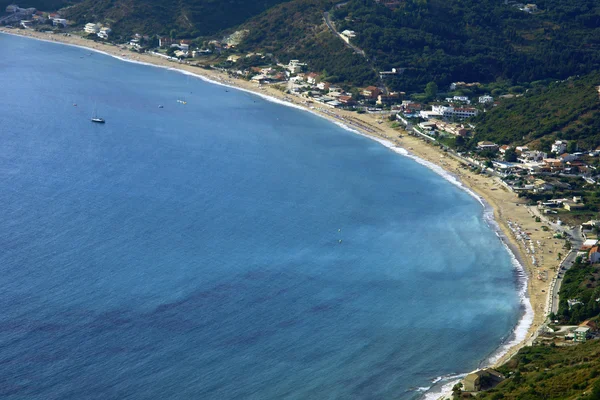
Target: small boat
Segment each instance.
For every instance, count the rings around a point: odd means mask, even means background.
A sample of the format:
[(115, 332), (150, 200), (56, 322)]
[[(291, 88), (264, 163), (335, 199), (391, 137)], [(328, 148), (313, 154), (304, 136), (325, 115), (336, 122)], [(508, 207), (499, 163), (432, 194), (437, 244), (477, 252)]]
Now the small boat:
[(164, 108), (164, 106), (163, 105), (159, 105), (158, 108)]
[(95, 108), (94, 106), (94, 113), (91, 119), (92, 122), (96, 123), (100, 123), (104, 124), (105, 122), (105, 120), (104, 119), (97, 116), (96, 106)]

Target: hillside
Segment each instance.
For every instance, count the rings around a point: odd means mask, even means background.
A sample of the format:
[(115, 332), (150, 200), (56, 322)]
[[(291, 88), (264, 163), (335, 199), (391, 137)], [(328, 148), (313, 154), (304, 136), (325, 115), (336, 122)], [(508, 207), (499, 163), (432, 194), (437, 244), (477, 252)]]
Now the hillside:
[(598, 34), (600, 7), (597, 1), (589, 0), (570, 2), (551, 0), (536, 2), (539, 10), (530, 14), (502, 1), (494, 0), (398, 0), (392, 2), (394, 9), (376, 3), (372, 0), (353, 0), (333, 12), (341, 29), (352, 29), (358, 34), (354, 42), (367, 51), (382, 69), (407, 68), (398, 89), (411, 89), (433, 80), (441, 87), (455, 81), (488, 82), (501, 78), (520, 83), (549, 78), (562, 79), (572, 75), (589, 73), (600, 66), (600, 38)]
[[(378, 69), (404, 68), (403, 74), (387, 84), (392, 88), (407, 91), (419, 91), (430, 81), (435, 81), (441, 88), (454, 81), (491, 82), (499, 79), (517, 82), (529, 82), (542, 79), (563, 79), (569, 76), (588, 73), (600, 67), (600, 36), (598, 31), (600, 24), (600, 6), (595, 0), (584, 0), (575, 3), (550, 0), (538, 2), (539, 12), (529, 13), (498, 0), (400, 0), (387, 2), (389, 7), (372, 0), (352, 0), (334, 7), (326, 1), (294, 0), (287, 4), (290, 12), (285, 13), (283, 8), (250, 21), (247, 25), (255, 28), (253, 44), (259, 48), (272, 48), (281, 55), (285, 53), (300, 54), (303, 47), (313, 49), (315, 30), (322, 28), (322, 12), (328, 4), (339, 32), (346, 29), (355, 31), (357, 36), (351, 41), (365, 51)], [(324, 56), (331, 63), (338, 59), (340, 52), (327, 53), (306, 51), (305, 58), (310, 64), (322, 62)]]
[(56, 10), (78, 2), (80, 0), (28, 0), (24, 1), (12, 0), (0, 0), (0, 14), (2, 14), (7, 6), (11, 4), (16, 4), (23, 8), (27, 8), (31, 7), (35, 8), (39, 10)]
[[(385, 79), (388, 88), (410, 92), (421, 91), (428, 82), (436, 82), (441, 89), (454, 81), (483, 82), (505, 81), (512, 85), (547, 79), (564, 79), (570, 76), (584, 75), (600, 68), (600, 4), (595, 0), (568, 2), (557, 0), (539, 0), (536, 9), (530, 12), (517, 8), (514, 3), (497, 0), (351, 0), (343, 3), (333, 0), (267, 0), (256, 2), (241, 0), (181, 0), (172, 4), (156, 0), (72, 0), (75, 4), (65, 9), (66, 16), (79, 23), (94, 21), (110, 22), (116, 37), (128, 38), (132, 33), (161, 34), (183, 38), (212, 37), (219, 39), (232, 30), (249, 29), (251, 34), (242, 48), (249, 51), (262, 50), (275, 54), (280, 60), (298, 58), (308, 63), (312, 69), (336, 80), (357, 85), (378, 83), (375, 71), (401, 67), (403, 74)], [(347, 48), (342, 41), (330, 32), (323, 20), (323, 11), (329, 11), (339, 32), (346, 29), (357, 32), (352, 42), (366, 52), (366, 59)], [(62, 0), (29, 0), (28, 4), (43, 9), (52, 9), (67, 3)]]
[(545, 150), (549, 150), (550, 145), (554, 139), (576, 140), (581, 148), (594, 148), (600, 145), (600, 99), (597, 87), (600, 83), (600, 73), (595, 73), (578, 78), (570, 79), (560, 82), (554, 82), (548, 85), (533, 85), (523, 96), (512, 99), (503, 100), (500, 105), (474, 118), (473, 122), (476, 126), (476, 140), (488, 140), (502, 144), (512, 143), (525, 144), (532, 143)]
[(110, 22), (112, 28), (116, 35), (128, 36), (133, 33), (160, 34), (182, 37), (195, 37), (215, 34), (220, 31), (240, 24), (275, 5), (288, 0), (264, 0), (259, 2), (240, 0), (183, 0), (176, 2), (166, 2), (158, 0), (85, 0), (65, 10), (65, 14), (68, 18), (80, 23), (95, 21), (103, 21)]
[(600, 399), (600, 340), (594, 340), (572, 347), (561, 347), (541, 346), (527, 347), (523, 349), (510, 361), (497, 370), (510, 377), (494, 389), (479, 395), (478, 399), (534, 400), (541, 399), (584, 399), (595, 400)]
[(372, 67), (363, 56), (356, 54), (328, 29), (323, 19), (323, 12), (331, 8), (335, 2), (329, 0), (295, 0), (275, 7), (241, 26), (251, 32), (241, 46), (242, 50), (248, 50), (258, 49), (274, 54), (283, 62), (287, 62), (291, 59), (297, 59), (307, 62), (310, 70), (321, 73), (330, 83), (343, 82), (357, 86), (372, 84), (377, 78)]

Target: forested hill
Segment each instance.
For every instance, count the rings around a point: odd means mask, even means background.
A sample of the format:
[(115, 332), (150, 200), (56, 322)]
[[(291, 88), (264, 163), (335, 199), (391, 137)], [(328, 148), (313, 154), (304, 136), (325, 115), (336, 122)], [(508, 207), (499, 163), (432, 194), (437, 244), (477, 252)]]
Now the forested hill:
[(234, 27), (277, 4), (284, 2), (289, 0), (264, 0), (258, 1), (236, 0), (182, 0), (174, 2), (159, 0), (84, 0), (65, 10), (65, 16), (79, 23), (98, 21), (110, 22), (114, 32), (119, 35), (130, 35), (134, 33), (157, 34), (173, 34), (178, 37), (192, 38), (214, 34), (222, 30)]
[(47, 11), (56, 10), (78, 2), (79, 0), (28, 0), (24, 1), (12, 0), (0, 0), (0, 14), (2, 14), (7, 6), (12, 4), (16, 4), (24, 8), (28, 8), (32, 7), (41, 10)]
[(401, 83), (402, 87), (410, 89), (413, 84), (421, 85), (433, 80), (440, 86), (456, 81), (489, 82), (500, 78), (522, 83), (547, 78), (561, 79), (574, 75), (588, 73), (600, 67), (600, 3), (596, 0), (581, 0), (574, 2), (555, 0), (536, 1), (539, 10), (530, 14), (503, 0), (416, 0), (384, 1), (395, 4), (394, 9), (376, 3), (372, 0), (352, 0), (344, 6), (337, 8), (334, 13), (340, 30), (347, 29), (356, 31), (357, 36), (353, 41), (367, 52), (382, 69), (407, 68)]
[[(280, 60), (299, 58), (308, 64), (312, 70), (354, 85), (373, 84), (377, 81), (376, 71), (400, 68), (404, 74), (386, 78), (386, 85), (391, 89), (406, 91), (421, 91), (428, 82), (436, 82), (440, 88), (455, 81), (478, 82), (508, 81), (514, 84), (545, 79), (564, 79), (570, 76), (581, 75), (600, 69), (600, 3), (596, 0), (538, 0), (534, 10), (521, 10), (513, 0), (350, 0), (344, 3), (337, 0), (181, 0), (174, 2), (159, 0), (29, 0), (19, 5), (49, 9), (48, 5), (74, 4), (64, 10), (66, 17), (80, 23), (96, 21), (109, 23), (116, 36), (125, 38), (134, 33), (170, 35), (182, 38), (211, 37), (219, 39), (237, 29), (250, 29), (250, 35), (240, 47), (244, 50), (273, 52)], [(351, 41), (366, 52), (366, 59), (354, 53), (324, 25), (323, 14), (329, 10), (338, 31), (353, 30), (357, 34)]]
[(377, 76), (369, 62), (361, 55), (355, 53), (347, 47), (343, 41), (332, 33), (323, 21), (323, 12), (332, 8), (335, 2), (331, 0), (295, 0), (290, 2), (281, 4), (252, 19), (241, 27), (250, 31), (249, 35), (241, 45), (240, 50), (249, 51), (258, 49), (274, 54), (283, 62), (287, 62), (291, 59), (298, 59), (308, 63), (310, 70), (321, 73), (324, 79), (331, 83), (344, 82), (357, 86), (373, 84), (377, 80)]
[[(338, 30), (354, 30), (357, 36), (351, 41), (364, 50), (377, 69), (404, 68), (404, 74), (387, 83), (391, 88), (405, 91), (422, 90), (426, 83), (433, 81), (441, 87), (456, 81), (489, 82), (500, 79), (518, 83), (550, 78), (562, 79), (579, 74), (585, 74), (600, 68), (600, 3), (595, 0), (568, 2), (560, 0), (544, 0), (537, 2), (538, 10), (531, 13), (515, 7), (513, 2), (498, 0), (383, 0), (379, 3), (374, 0), (351, 0), (330, 9)], [(294, 0), (287, 4), (290, 13), (266, 13), (247, 24), (253, 31), (253, 45), (259, 48), (271, 48), (282, 58), (287, 51), (296, 56), (302, 55), (309, 64), (323, 65), (323, 59), (340, 60), (341, 51), (320, 51), (316, 44), (328, 42), (324, 37), (315, 40), (315, 30), (325, 27), (322, 19), (323, 9), (302, 7), (308, 4), (323, 6), (324, 1)], [(334, 66), (326, 71), (334, 76), (343, 73)], [(313, 25), (305, 23), (309, 19), (315, 20)], [(342, 58), (344, 71), (348, 62)]]
[(513, 143), (520, 144), (538, 143), (540, 148), (549, 149), (553, 140), (558, 139), (577, 141), (580, 147), (589, 149), (600, 146), (600, 99), (598, 89), (600, 82), (600, 73), (596, 72), (591, 74), (552, 83), (548, 85), (534, 85), (521, 97), (503, 100), (499, 106), (477, 116), (473, 121), (476, 126), (476, 140), (489, 140), (501, 144)]
[(568, 347), (537, 346), (524, 348), (510, 361), (498, 370), (509, 378), (493, 389), (478, 395), (478, 399), (534, 400), (543, 399), (549, 399), (564, 400), (568, 399), (595, 400), (600, 399), (600, 341), (594, 340), (579, 345)]

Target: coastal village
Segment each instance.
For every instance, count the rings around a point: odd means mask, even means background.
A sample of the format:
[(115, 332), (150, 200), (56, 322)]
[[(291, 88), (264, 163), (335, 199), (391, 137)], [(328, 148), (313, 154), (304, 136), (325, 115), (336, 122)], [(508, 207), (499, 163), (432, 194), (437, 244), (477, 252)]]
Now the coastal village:
[[(598, 325), (593, 319), (576, 325), (557, 325), (552, 317), (558, 310), (558, 293), (565, 273), (574, 263), (600, 264), (598, 204), (593, 194), (600, 178), (600, 148), (579, 148), (576, 142), (556, 139), (546, 148), (527, 143), (518, 146), (477, 140), (477, 127), (472, 118), (519, 94), (491, 95), (479, 82), (456, 82), (443, 90), (436, 90), (427, 98), (389, 91), (385, 86), (386, 77), (403, 73), (401, 68), (379, 72), (380, 82), (360, 89), (329, 83), (326, 78), (301, 60), (280, 60), (268, 53), (241, 53), (236, 49), (247, 33), (238, 31), (225, 38), (198, 43), (194, 40), (133, 33), (126, 42), (112, 43), (110, 25), (91, 20), (83, 26), (76, 26), (56, 12), (44, 12), (11, 4), (0, 18), (0, 25), (19, 29), (44, 32), (53, 35), (74, 35), (117, 46), (124, 56), (142, 53), (174, 63), (223, 72), (229, 78), (243, 79), (259, 90), (274, 89), (282, 93), (282, 98), (337, 119), (349, 126), (386, 139), (398, 146), (407, 146), (405, 139), (424, 142), (442, 154), (436, 162), (441, 164), (453, 162), (458, 178), (474, 181), (480, 176), (490, 178), (494, 184), (489, 186), (489, 191), (504, 191), (518, 199), (513, 210), (528, 216), (533, 225), (526, 227), (505, 215), (509, 229), (505, 234), (530, 258), (524, 261), (535, 268), (529, 279), (545, 283), (538, 296), (547, 300), (543, 310), (544, 322), (540, 323), (536, 332), (527, 338), (527, 344), (547, 342), (557, 346), (572, 346), (599, 337)], [(506, 378), (493, 369), (484, 369), (465, 376), (459, 391), (473, 393), (491, 387)], [(350, 45), (357, 32), (346, 30), (340, 33), (341, 39)], [(513, 4), (528, 14), (538, 12), (535, 4)], [(365, 123), (363, 119), (350, 116), (347, 112), (370, 115), (375, 124)], [(566, 299), (569, 309), (583, 303), (578, 298)], [(393, 130), (393, 135), (378, 129), (377, 125), (389, 125)], [(464, 95), (465, 90), (478, 95)]]

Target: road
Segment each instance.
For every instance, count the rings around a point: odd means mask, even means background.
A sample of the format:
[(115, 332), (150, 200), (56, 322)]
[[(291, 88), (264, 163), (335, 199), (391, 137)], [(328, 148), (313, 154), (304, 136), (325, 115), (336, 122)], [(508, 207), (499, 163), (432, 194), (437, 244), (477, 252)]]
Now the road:
[[(550, 226), (553, 230), (567, 235), (571, 243), (571, 250), (564, 259), (560, 262), (558, 273), (554, 283), (551, 287), (550, 299), (552, 300), (550, 312), (557, 314), (559, 302), (559, 293), (564, 274), (571, 266), (574, 262), (576, 257), (577, 251), (583, 244), (584, 238), (579, 227), (570, 227), (556, 224), (552, 222), (534, 206), (527, 207), (534, 216), (538, 217), (546, 224)], [(566, 270), (562, 270), (563, 267)]]
[(368, 58), (363, 50), (356, 46), (351, 43), (347, 42), (344, 38), (336, 29), (333, 23), (330, 18), (329, 12), (324, 12), (323, 15), (325, 22), (334, 35), (338, 36), (344, 43), (347, 47), (351, 49), (356, 53), (362, 55), (369, 64), (375, 73), (379, 80), (379, 87), (384, 90), (384, 94), (388, 94), (389, 91), (377, 69), (375, 67), (372, 61)]
[(329, 12), (325, 12), (323, 13), (324, 19), (325, 21), (330, 30), (343, 41), (344, 41), (345, 45), (353, 50), (358, 54), (362, 55), (368, 61), (366, 54), (363, 50), (352, 44), (347, 42), (343, 38), (343, 37), (340, 33), (339, 34), (331, 21), (330, 17)]

